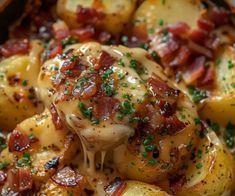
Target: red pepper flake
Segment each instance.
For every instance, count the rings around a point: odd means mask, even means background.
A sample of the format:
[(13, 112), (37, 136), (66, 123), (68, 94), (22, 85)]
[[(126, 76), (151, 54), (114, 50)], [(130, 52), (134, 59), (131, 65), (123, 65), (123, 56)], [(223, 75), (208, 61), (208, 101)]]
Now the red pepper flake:
[(0, 53), (5, 57), (9, 57), (16, 54), (24, 54), (28, 53), (29, 49), (29, 41), (26, 39), (22, 39), (24, 40), (9, 40), (4, 44), (2, 45), (0, 49)]
[(21, 152), (29, 148), (30, 146), (30, 141), (27, 135), (16, 129), (14, 130), (12, 131), (14, 132), (11, 132), (8, 143), (10, 153), (11, 152)]
[(102, 12), (92, 8), (85, 8), (80, 5), (78, 5), (76, 13), (77, 15), (77, 21), (78, 23), (87, 24), (96, 24), (103, 20), (105, 18), (105, 14)]

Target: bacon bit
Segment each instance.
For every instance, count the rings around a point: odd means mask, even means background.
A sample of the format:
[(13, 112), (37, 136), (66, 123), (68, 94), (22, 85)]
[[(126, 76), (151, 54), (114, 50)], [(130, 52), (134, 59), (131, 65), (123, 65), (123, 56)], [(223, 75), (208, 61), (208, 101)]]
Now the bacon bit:
[(184, 81), (188, 84), (191, 84), (201, 77), (205, 72), (206, 71), (205, 68), (205, 62), (206, 58), (203, 56), (196, 58), (194, 61), (187, 69), (184, 73), (183, 76)]
[(118, 100), (111, 97), (98, 97), (97, 103), (94, 106), (94, 116), (99, 119), (103, 119), (102, 120), (110, 118), (117, 110), (119, 106), (119, 102)]
[(177, 98), (179, 95), (180, 91), (172, 88), (168, 86), (166, 82), (161, 80), (157, 75), (152, 75), (148, 80), (148, 84), (150, 87), (151, 92), (152, 90), (153, 95), (165, 99), (163, 98), (168, 99), (169, 97), (173, 98)]
[(73, 187), (78, 186), (85, 180), (84, 176), (83, 176), (77, 172), (73, 170), (68, 166), (60, 170), (54, 175), (51, 178), (55, 183), (61, 186), (69, 187)]
[(73, 91), (74, 96), (83, 99), (89, 99), (94, 96), (95, 96), (99, 88), (101, 81), (101, 79), (99, 75), (95, 73), (92, 73), (84, 75), (80, 78), (80, 80), (84, 79), (84, 81), (79, 81), (79, 82), (78, 86), (75, 86), (75, 89)]
[(109, 69), (115, 62), (117, 60), (108, 53), (104, 51), (103, 50), (99, 58), (98, 63), (98, 64), (93, 68), (98, 69), (102, 68), (104, 70)]
[(95, 34), (95, 30), (94, 27), (90, 26), (85, 26), (87, 27), (79, 28), (71, 30), (71, 35), (78, 38), (80, 42), (83, 42), (91, 40), (93, 37), (94, 39)]
[(4, 44), (1, 46), (0, 50), (0, 54), (1, 54), (5, 57), (9, 57), (16, 54), (24, 54), (28, 53), (29, 49), (29, 41), (26, 39), (22, 39), (24, 40), (9, 40)]
[(54, 42), (50, 47), (49, 59), (50, 58), (54, 58), (57, 54), (62, 54), (62, 46), (60, 42)]
[(188, 45), (191, 50), (200, 55), (202, 55), (211, 59), (211, 57), (212, 59), (214, 55), (211, 50), (210, 50), (203, 46), (197, 44), (193, 42), (189, 42), (189, 45)]
[(30, 141), (27, 135), (23, 133), (16, 129), (14, 130), (12, 131), (14, 132), (11, 132), (8, 143), (10, 153), (11, 152), (13, 152), (18, 151), (16, 152), (21, 152), (29, 148), (30, 146)]
[(62, 65), (60, 69), (61, 72), (64, 73), (69, 70), (72, 70), (75, 66), (76, 62), (74, 61), (69, 60), (65, 60)]
[(6, 181), (7, 186), (11, 189), (10, 190), (17, 192), (19, 191), (19, 173), (18, 169), (14, 168), (9, 170), (8, 169), (7, 176), (7, 183)]
[(177, 22), (177, 23), (169, 25), (168, 27), (168, 31), (174, 34), (174, 35), (181, 36), (185, 35), (189, 32), (190, 28), (189, 25), (184, 22)]
[(160, 108), (160, 114), (163, 116), (168, 118), (169, 117), (173, 115), (176, 111), (176, 103), (171, 104), (165, 101), (160, 100), (158, 103), (158, 105)]
[(89, 8), (85, 8), (80, 5), (79, 6), (78, 4), (76, 13), (77, 15), (77, 21), (78, 23), (87, 24), (95, 24), (100, 22), (104, 19), (106, 15), (102, 12), (95, 10), (97, 9)]
[(167, 66), (169, 62), (171, 62), (173, 59), (176, 51), (179, 49), (180, 45), (179, 41), (173, 34), (168, 32), (165, 34), (162, 32), (158, 32), (153, 38), (150, 44), (151, 50), (157, 52), (157, 53), (161, 59), (163, 65)]
[(191, 54), (191, 50), (186, 46), (181, 46), (178, 52), (177, 53), (176, 57), (174, 59), (170, 64), (170, 66), (174, 67), (176, 66), (185, 65), (187, 62)]
[(198, 19), (197, 22), (197, 24), (199, 28), (208, 32), (210, 32), (215, 28), (215, 24), (212, 22), (208, 20), (202, 19)]
[(189, 34), (189, 38), (193, 41), (197, 43), (204, 43), (205, 41), (208, 37), (208, 32), (202, 29), (193, 29)]
[(216, 36), (215, 36), (211, 38), (207, 40), (206, 39), (205, 46), (208, 48), (214, 50), (218, 49), (218, 48), (220, 45), (220, 38), (219, 38)]
[(70, 34), (69, 29), (58, 29), (58, 30), (54, 32), (55, 36), (55, 37), (57, 40), (61, 40), (69, 36), (70, 36)]
[(169, 183), (170, 189), (174, 195), (179, 191), (180, 191), (180, 190), (186, 182), (186, 175), (184, 174), (177, 174), (169, 178)]
[(162, 117), (162, 121), (163, 121), (159, 131), (160, 134), (163, 135), (167, 134), (168, 135), (176, 135), (182, 131), (186, 126), (186, 124), (179, 120), (176, 116), (173, 116), (169, 118), (165, 118), (163, 119)]
[(119, 178), (115, 178), (109, 185), (105, 187), (105, 191), (108, 195), (113, 196), (121, 196), (123, 192), (127, 186), (127, 183), (123, 181)]
[(61, 129), (63, 127), (63, 123), (61, 119), (58, 114), (58, 113), (54, 104), (51, 104), (50, 111), (50, 112), (52, 116), (52, 121), (54, 125), (57, 130)]
[(229, 19), (229, 15), (227, 11), (223, 8), (222, 7), (218, 7), (214, 6), (210, 13), (210, 20), (214, 22), (217, 25), (222, 25), (228, 23)]
[(8, 80), (9, 85), (14, 86), (18, 84), (19, 84), (20, 80), (20, 76), (18, 75), (12, 75), (14, 76), (10, 76), (9, 75)]
[(7, 178), (7, 176), (5, 172), (0, 170), (0, 185), (3, 185), (5, 182)]
[(19, 168), (18, 172), (19, 174), (18, 173), (19, 177), (19, 191), (23, 191), (32, 189), (33, 181), (31, 174), (31, 172), (29, 168)]
[(214, 82), (216, 73), (215, 68), (215, 67), (211, 65), (206, 71), (206, 72), (198, 81), (198, 85), (200, 86), (204, 86), (212, 84)]

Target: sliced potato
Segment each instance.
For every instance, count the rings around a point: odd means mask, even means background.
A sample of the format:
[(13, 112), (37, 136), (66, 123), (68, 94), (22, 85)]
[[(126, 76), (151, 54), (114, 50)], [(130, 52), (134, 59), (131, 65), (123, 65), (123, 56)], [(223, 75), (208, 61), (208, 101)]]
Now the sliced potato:
[(234, 119), (235, 111), (235, 51), (233, 47), (227, 46), (219, 53), (217, 60), (217, 67), (216, 65), (217, 73), (216, 80), (215, 85), (216, 85), (215, 89), (211, 92), (211, 96), (202, 103), (199, 107), (199, 112), (202, 118), (206, 119), (210, 119), (212, 122), (216, 122), (224, 126), (229, 122), (235, 123), (235, 117)]
[[(105, 14), (105, 17), (101, 19), (102, 20), (98, 22), (95, 24), (110, 32), (114, 34), (118, 33), (123, 29), (124, 25), (128, 23), (131, 16), (135, 8), (136, 0), (121, 0), (117, 1), (105, 0), (101, 1), (91, 0), (80, 0), (76, 1), (70, 0), (59, 0), (57, 4), (57, 10), (59, 17), (61, 17), (70, 27), (75, 28), (80, 26), (82, 25), (77, 22), (77, 17), (76, 12), (77, 8), (79, 5), (85, 8), (93, 8)], [(86, 21), (83, 22), (86, 23)]]
[(160, 188), (154, 185), (151, 185), (146, 183), (135, 181), (126, 181), (127, 185), (125, 189), (121, 195), (124, 196), (137, 196), (135, 195), (142, 196), (168, 196), (168, 194), (160, 189)]
[(27, 55), (15, 55), (6, 59), (2, 60), (0, 63), (0, 128), (5, 130), (9, 130), (15, 128), (16, 124), (29, 117), (33, 115), (42, 111), (42, 104), (37, 100), (36, 95), (35, 87), (37, 79), (37, 75), (40, 69), (39, 58), (42, 48), (39, 41), (33, 41), (31, 44), (31, 52)]
[[(75, 135), (65, 130), (56, 130), (52, 120), (50, 112), (47, 109), (45, 112), (39, 115), (36, 115), (24, 121), (17, 126), (15, 130), (19, 131), (20, 133), (25, 134), (35, 142), (31, 143), (29, 148), (25, 150), (30, 154), (30, 158), (32, 165), (31, 164), (33, 178), (35, 182), (45, 181), (55, 170), (53, 169), (59, 168), (65, 165), (69, 161), (70, 161), (72, 157), (75, 153), (79, 145), (78, 140)], [(52, 160), (59, 162), (55, 166), (50, 168), (50, 164), (47, 170), (46, 164)], [(13, 154), (17, 156), (19, 161), (24, 156), (24, 152), (18, 152), (14, 151)]]
[(235, 163), (232, 156), (219, 140), (217, 136), (216, 136), (214, 132), (210, 132), (207, 137), (202, 140), (200, 145), (197, 147), (195, 155), (196, 155), (195, 159), (189, 162), (188, 165), (189, 167), (186, 173), (187, 182), (182, 189), (177, 195), (182, 196), (189, 196), (187, 195), (198, 196), (204, 195), (211, 196), (226, 195), (230, 195), (233, 189), (234, 189), (235, 179), (234, 167)]
[[(145, 0), (137, 10), (134, 17), (134, 24), (135, 28), (145, 28), (146, 32), (149, 32), (151, 35), (157, 29), (169, 24), (175, 23), (179, 21), (186, 22), (191, 28), (195, 28), (197, 24), (197, 20), (200, 16), (201, 12), (200, 3), (200, 1), (196, 0), (179, 0), (175, 1), (169, 0), (161, 1), (163, 0)], [(143, 29), (140, 30), (143, 32)]]

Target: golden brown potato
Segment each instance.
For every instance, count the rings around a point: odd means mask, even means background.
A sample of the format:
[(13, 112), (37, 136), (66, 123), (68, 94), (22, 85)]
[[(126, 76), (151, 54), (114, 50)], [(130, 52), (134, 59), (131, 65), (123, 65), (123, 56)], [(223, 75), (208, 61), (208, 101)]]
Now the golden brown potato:
[(227, 46), (221, 50), (218, 55), (217, 60), (216, 70), (217, 72), (215, 84), (215, 89), (213, 89), (209, 98), (204, 100), (199, 107), (199, 113), (203, 119), (209, 119), (213, 122), (216, 122), (223, 126), (224, 126), (229, 122), (235, 123), (234, 114), (235, 116), (235, 106), (234, 108), (235, 100), (235, 69), (234, 65), (235, 61), (235, 51), (233, 47)]
[(5, 130), (9, 130), (15, 128), (16, 124), (29, 117), (37, 113), (41, 112), (43, 108), (42, 105), (36, 97), (36, 92), (35, 88), (37, 75), (39, 71), (40, 67), (39, 60), (39, 56), (42, 50), (41, 43), (38, 41), (32, 41), (31, 44), (31, 50), (29, 55), (15, 55), (11, 57), (5, 59), (0, 62), (0, 128)]
[[(70, 0), (59, 0), (57, 3), (57, 12), (60, 18), (64, 20), (70, 27), (75, 28), (88, 21), (93, 20), (92, 23), (95, 23), (95, 25), (114, 34), (118, 33), (123, 29), (124, 25), (128, 23), (131, 16), (135, 8), (136, 0), (121, 0), (117, 1), (105, 0), (101, 1), (91, 0), (80, 0), (76, 1)], [(77, 18), (76, 11), (78, 6), (81, 6), (85, 8), (92, 8), (99, 12), (103, 13), (105, 15), (103, 16), (101, 15), (100, 19), (94, 19), (94, 20), (89, 16), (86, 13), (87, 20), (85, 21), (78, 21)]]
[(146, 34), (151, 35), (158, 29), (170, 24), (180, 21), (186, 22), (191, 28), (195, 28), (197, 24), (196, 22), (200, 15), (201, 14), (200, 1), (196, 0), (197, 1), (181, 0), (174, 1), (168, 0), (164, 1), (160, 0), (145, 0), (140, 6), (135, 13), (134, 18), (134, 26), (136, 29), (138, 35), (138, 31), (139, 32)]
[[(54, 125), (52, 119), (50, 112), (47, 110), (41, 114), (32, 117), (23, 121), (22, 123), (18, 124), (14, 131), (10, 134), (8, 144), (10, 150), (13, 155), (17, 156), (16, 166), (20, 167), (29, 166), (32, 170), (32, 175), (35, 182), (36, 183), (46, 180), (55, 170), (57, 168), (63, 167), (72, 158), (79, 146), (78, 138), (73, 134), (64, 129), (57, 130)], [(24, 162), (24, 158), (28, 155), (29, 156), (25, 158), (29, 161)], [(20, 142), (18, 138), (20, 138)]]
[(182, 196), (186, 196), (190, 195), (195, 196), (205, 195), (210, 196), (227, 195), (231, 194), (235, 184), (234, 159), (226, 148), (219, 140), (217, 136), (216, 136), (214, 132), (209, 132), (206, 138), (203, 139), (200, 144), (197, 148), (195, 152), (195, 159), (188, 163), (188, 168), (186, 173), (186, 177), (187, 181), (180, 192), (177, 193), (177, 195)]
[(142, 196), (168, 196), (168, 194), (160, 189), (160, 188), (154, 185), (151, 185), (146, 183), (135, 181), (126, 181), (127, 185), (122, 194), (120, 195), (125, 196), (137, 196), (135, 195)]

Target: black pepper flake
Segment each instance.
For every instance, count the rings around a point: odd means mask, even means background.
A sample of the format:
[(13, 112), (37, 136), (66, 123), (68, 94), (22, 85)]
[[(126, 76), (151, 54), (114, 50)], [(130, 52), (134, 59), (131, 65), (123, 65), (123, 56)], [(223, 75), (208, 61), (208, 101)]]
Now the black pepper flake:
[(54, 167), (54, 169), (58, 167), (59, 163), (59, 157), (57, 157), (59, 156), (55, 157), (47, 162), (44, 166), (44, 168), (47, 172), (49, 169), (53, 169)]

